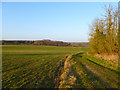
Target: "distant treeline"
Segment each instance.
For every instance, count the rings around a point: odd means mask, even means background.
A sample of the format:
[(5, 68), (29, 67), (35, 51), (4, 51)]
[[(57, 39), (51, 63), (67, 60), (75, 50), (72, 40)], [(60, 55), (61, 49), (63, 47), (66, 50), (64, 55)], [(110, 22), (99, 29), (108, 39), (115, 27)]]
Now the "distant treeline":
[(37, 40), (39, 41), (34, 41), (34, 43), (32, 44), (37, 45), (42, 45), (55, 46), (70, 46), (70, 43), (63, 42), (61, 41), (57, 41), (45, 40)]
[(78, 47), (89, 47), (89, 42), (77, 42), (79, 43), (75, 42), (77, 43), (71, 43), (70, 42), (71, 46)]
[(2, 40), (2, 45), (26, 45), (33, 44), (35, 42), (33, 41), (19, 41), (15, 40), (13, 41), (9, 40), (11, 41), (6, 40)]
[(68, 46), (81, 47), (88, 47), (89, 45), (89, 43), (87, 42), (73, 43), (68, 42), (70, 43), (67, 42), (59, 41), (45, 40), (30, 41), (28, 40), (12, 40), (14, 41), (8, 40), (2, 40), (2, 45), (40, 45), (53, 46)]

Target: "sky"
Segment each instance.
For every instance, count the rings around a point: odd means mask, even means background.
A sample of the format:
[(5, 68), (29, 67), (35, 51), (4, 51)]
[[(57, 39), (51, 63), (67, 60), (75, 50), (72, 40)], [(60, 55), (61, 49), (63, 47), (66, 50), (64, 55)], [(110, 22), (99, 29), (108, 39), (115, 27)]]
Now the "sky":
[[(89, 25), (91, 25), (94, 19), (98, 17), (98, 18), (103, 16), (104, 12), (104, 5), (108, 5), (110, 3), (104, 2), (3, 2), (2, 5), (2, 40), (40, 40), (47, 39), (60, 41), (71, 42), (88, 42), (89, 34), (90, 30), (89, 29)], [(112, 2), (111, 4), (116, 7), (117, 7), (118, 3), (116, 2)]]

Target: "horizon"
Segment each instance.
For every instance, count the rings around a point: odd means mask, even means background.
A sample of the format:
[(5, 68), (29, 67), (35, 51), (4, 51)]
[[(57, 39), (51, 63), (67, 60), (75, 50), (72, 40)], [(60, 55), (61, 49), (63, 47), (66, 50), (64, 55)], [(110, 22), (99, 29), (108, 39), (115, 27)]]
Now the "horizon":
[(69, 42), (65, 41), (55, 40), (46, 39), (42, 39), (40, 40), (0, 40), (1, 41), (41, 41), (48, 40), (53, 41), (57, 41), (69, 43), (89, 43), (89, 41), (77, 41)]
[[(90, 29), (89, 31), (89, 26), (93, 21), (95, 18), (100, 17), (104, 12), (103, 6), (109, 4), (109, 2), (3, 2), (2, 5), (2, 14), (3, 18), (2, 19), (3, 25), (2, 36), (2, 40), (41, 40), (48, 39), (54, 41), (73, 42), (89, 42), (89, 35)], [(113, 2), (112, 5), (117, 7), (118, 2)]]

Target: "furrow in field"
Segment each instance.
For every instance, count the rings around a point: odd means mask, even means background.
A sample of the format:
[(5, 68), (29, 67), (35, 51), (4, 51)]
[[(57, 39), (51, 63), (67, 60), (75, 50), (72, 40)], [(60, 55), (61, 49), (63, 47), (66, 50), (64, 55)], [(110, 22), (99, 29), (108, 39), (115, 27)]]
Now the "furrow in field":
[(65, 60), (61, 61), (56, 71), (56, 77), (58, 77), (54, 79), (54, 84), (55, 84), (54, 88), (57, 88), (59, 86), (60, 82), (60, 77), (63, 72), (64, 64), (65, 61), (63, 61)]

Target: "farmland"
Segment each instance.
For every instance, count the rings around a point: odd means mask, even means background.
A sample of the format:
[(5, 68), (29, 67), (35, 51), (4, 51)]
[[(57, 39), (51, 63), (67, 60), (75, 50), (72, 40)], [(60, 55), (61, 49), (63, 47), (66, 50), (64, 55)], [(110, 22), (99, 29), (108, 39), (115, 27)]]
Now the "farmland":
[(27, 45), (3, 45), (2, 48), (2, 84), (3, 88), (53, 88), (57, 87), (64, 88), (68, 87), (73, 88), (102, 88), (100, 87), (106, 88), (104, 87), (110, 88), (114, 88), (118, 87), (118, 71), (117, 62), (113, 63), (111, 61), (107, 61), (102, 59), (96, 58), (92, 56), (89, 56), (85, 53), (90, 49), (86, 47), (76, 47), (50, 46)]
[[(65, 58), (67, 55), (79, 52), (81, 49), (82, 48), (70, 47), (63, 47), (45, 46), (40, 46), (24, 45), (26, 46), (18, 45), (11, 45), (5, 46), (5, 45), (2, 47), (3, 51), (3, 55), (2, 60), (3, 58), (2, 67), (3, 65), (2, 71), (3, 87), (17, 87), (15, 88), (22, 87), (27, 87), (25, 88), (32, 87), (30, 88), (35, 87), (37, 88), (42, 87), (55, 87), (56, 82), (54, 82), (57, 78), (59, 73), (61, 73), (61, 71), (59, 71), (60, 67), (62, 67), (62, 62), (64, 63)], [(86, 47), (84, 51), (84, 47), (83, 50), (84, 52), (86, 49)]]

